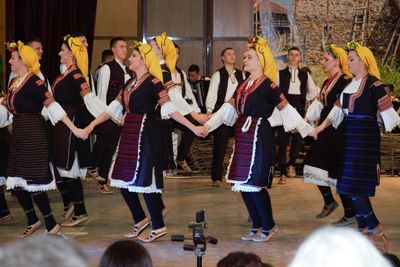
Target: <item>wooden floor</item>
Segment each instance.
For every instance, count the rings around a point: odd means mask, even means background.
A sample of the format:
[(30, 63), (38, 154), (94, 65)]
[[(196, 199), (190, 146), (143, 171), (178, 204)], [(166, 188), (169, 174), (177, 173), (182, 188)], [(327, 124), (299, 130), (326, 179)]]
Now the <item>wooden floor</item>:
[[(257, 243), (241, 241), (239, 236), (248, 231), (250, 226), (247, 221), (248, 216), (239, 193), (231, 192), (228, 186), (221, 188), (214, 188), (210, 186), (210, 180), (203, 178), (189, 179), (166, 179), (166, 189), (164, 195), (164, 200), (170, 211), (165, 219), (168, 230), (168, 235), (159, 241), (149, 244), (145, 244), (151, 255), (155, 266), (196, 266), (196, 258), (193, 252), (189, 252), (182, 249), (183, 243), (170, 242), (170, 234), (183, 234), (187, 237), (191, 237), (191, 231), (187, 226), (188, 222), (195, 220), (195, 210), (205, 209), (208, 226), (206, 233), (219, 239), (219, 243), (215, 245), (209, 245), (203, 259), (203, 266), (215, 266), (217, 262), (229, 252), (241, 250), (250, 251), (257, 254), (266, 262), (271, 263), (275, 266), (286, 266), (294, 255), (299, 245), (312, 231), (341, 217), (343, 212), (341, 206), (332, 215), (324, 219), (316, 219), (314, 215), (318, 213), (322, 207), (322, 201), (316, 186), (303, 184), (303, 180), (299, 178), (289, 180), (287, 185), (278, 185), (276, 180), (273, 187), (270, 191), (275, 220), (279, 228), (277, 235), (268, 243)], [(78, 243), (89, 257), (92, 266), (97, 266), (99, 259), (107, 246), (121, 238), (123, 233), (131, 230), (132, 224), (131, 218), (126, 205), (118, 192), (112, 195), (102, 195), (97, 192), (94, 182), (89, 179), (84, 181), (84, 185), (87, 209), (91, 218), (86, 224), (79, 227), (69, 228), (63, 228), (64, 234)], [(382, 179), (382, 184), (378, 188), (376, 197), (372, 199), (373, 206), (379, 218), (384, 224), (390, 243), (389, 250), (393, 253), (400, 255), (400, 177), (396, 178), (387, 177)], [(8, 197), (10, 207), (15, 219), (11, 222), (0, 226), (0, 247), (14, 239), (15, 234), (21, 231), (25, 225), (25, 218), (21, 209), (15, 201)], [(56, 191), (50, 193), (53, 210), (57, 218), (61, 217), (62, 206), (60, 196)], [(42, 230), (35, 234), (44, 234)]]

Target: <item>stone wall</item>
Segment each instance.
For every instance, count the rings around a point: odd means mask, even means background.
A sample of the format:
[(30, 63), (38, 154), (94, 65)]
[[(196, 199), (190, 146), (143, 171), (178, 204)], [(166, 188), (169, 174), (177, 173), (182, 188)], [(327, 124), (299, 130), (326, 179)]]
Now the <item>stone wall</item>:
[[(292, 9), (295, 26), (295, 42), (305, 50), (305, 64), (312, 64), (318, 63), (322, 53), (322, 45), (323, 41), (334, 43), (343, 46), (351, 39), (351, 33), (353, 22), (353, 17), (356, 7), (364, 4), (366, 0), (343, 0), (337, 1), (331, 0), (293, 0), (292, 5)], [(397, 21), (399, 15), (398, 4), (399, 0), (369, 0), (369, 22), (367, 30), (368, 37), (366, 44), (375, 52), (378, 57), (383, 54), (389, 42)], [(331, 39), (324, 38), (324, 29), (327, 23), (332, 26), (330, 31)], [(329, 1), (329, 12), (327, 12), (328, 1)]]

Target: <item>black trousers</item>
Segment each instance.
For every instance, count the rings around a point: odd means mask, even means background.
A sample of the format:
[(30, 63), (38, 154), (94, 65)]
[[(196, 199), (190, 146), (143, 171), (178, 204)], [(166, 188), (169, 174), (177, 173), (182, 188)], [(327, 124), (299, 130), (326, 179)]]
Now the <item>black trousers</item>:
[(229, 139), (231, 136), (233, 131), (233, 127), (231, 127), (224, 125), (222, 125), (214, 131), (212, 133), (214, 138), (213, 145), (213, 153), (212, 166), (211, 177), (212, 181), (218, 181), (216, 180), (222, 181), (223, 166), (224, 160), (225, 155)]
[(98, 167), (98, 172), (101, 177), (108, 179), (108, 175), (111, 167), (112, 159), (117, 147), (121, 133), (123, 127), (120, 127), (111, 121), (107, 121), (95, 127), (96, 141), (93, 149), (94, 167)]
[(243, 192), (241, 193), (247, 209), (252, 219), (253, 226), (251, 227), (254, 229), (262, 228), (263, 231), (268, 231), (272, 229), (275, 225), (273, 217), (271, 202), (269, 194), (267, 190), (264, 188), (259, 192)]
[[(195, 137), (195, 135), (190, 129), (183, 125), (175, 121), (174, 122), (174, 128), (181, 130), (181, 141), (178, 147), (177, 160), (179, 161), (186, 160), (190, 152), (190, 149), (192, 144)], [(195, 125), (199, 125), (199, 124), (192, 116), (188, 114), (189, 115), (185, 115), (185, 118)]]
[[(277, 132), (277, 137), (276, 141), (279, 148), (278, 156), (278, 160), (280, 168), (281, 175), (287, 175), (287, 166), (294, 166), (299, 153), (303, 143), (302, 136), (298, 133), (285, 132), (283, 126), (280, 126), (275, 129)], [(289, 156), (289, 161), (287, 161), (286, 151), (289, 144), (291, 148)]]

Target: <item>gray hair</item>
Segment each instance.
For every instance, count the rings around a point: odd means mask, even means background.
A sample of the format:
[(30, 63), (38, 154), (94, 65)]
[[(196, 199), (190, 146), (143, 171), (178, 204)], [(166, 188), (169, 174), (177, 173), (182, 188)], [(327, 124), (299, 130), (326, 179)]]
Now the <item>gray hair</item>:
[(349, 228), (343, 228), (328, 226), (317, 230), (310, 235), (300, 246), (294, 258), (288, 267), (305, 267), (314, 266), (335, 267), (339, 266), (344, 267), (374, 267), (378, 266), (383, 267), (391, 267), (392, 265), (386, 260), (372, 243), (364, 236), (356, 230)]
[(20, 267), (24, 266), (37, 267), (90, 267), (83, 252), (75, 245), (70, 241), (60, 236), (37, 236), (15, 241), (0, 249), (0, 261), (2, 267)]

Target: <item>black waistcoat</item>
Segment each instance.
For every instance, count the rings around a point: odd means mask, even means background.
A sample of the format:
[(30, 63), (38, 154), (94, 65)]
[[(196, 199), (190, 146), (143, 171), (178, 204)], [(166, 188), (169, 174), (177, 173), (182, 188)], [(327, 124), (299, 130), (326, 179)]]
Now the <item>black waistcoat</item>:
[(111, 103), (117, 96), (120, 91), (123, 87), (125, 83), (124, 75), (124, 71), (118, 63), (114, 60), (105, 64), (109, 65), (110, 71), (110, 76), (108, 88), (107, 93), (107, 105)]
[[(229, 74), (225, 67), (225, 66), (218, 70), (220, 75), (220, 81), (218, 89), (217, 99), (213, 112), (215, 112), (220, 109), (220, 107), (224, 104), (228, 86)], [(242, 71), (235, 68), (235, 76), (238, 83), (240, 85), (243, 81), (243, 75)]]

